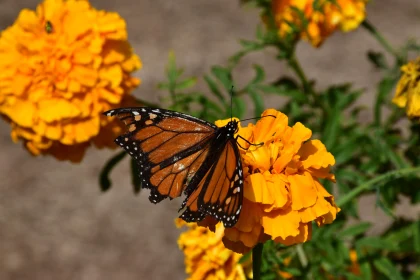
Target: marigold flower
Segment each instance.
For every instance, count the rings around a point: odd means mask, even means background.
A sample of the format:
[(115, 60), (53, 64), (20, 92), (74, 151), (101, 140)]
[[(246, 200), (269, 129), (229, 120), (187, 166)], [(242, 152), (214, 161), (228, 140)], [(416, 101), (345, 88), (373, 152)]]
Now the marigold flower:
[(224, 228), (221, 223), (215, 226), (215, 233), (206, 228), (198, 226), (194, 223), (187, 223), (180, 219), (176, 219), (176, 223), (179, 228), (184, 225), (188, 225), (188, 230), (180, 235), (178, 242), (180, 249), (184, 251), (185, 257), (186, 273), (190, 275), (189, 279), (193, 280), (212, 279), (246, 280), (245, 273), (250, 269), (250, 262), (243, 265), (239, 264), (239, 259), (243, 256), (233, 252), (225, 247), (222, 242), (222, 238), (224, 233)]
[(276, 25), (279, 30), (279, 36), (283, 37), (292, 31), (291, 23), (299, 29), (299, 36), (310, 42), (313, 46), (317, 47), (321, 45), (323, 41), (337, 29), (346, 32), (356, 29), (366, 16), (366, 12), (365, 8), (367, 0), (338, 0), (334, 1), (328, 0), (320, 0), (316, 2), (315, 0), (272, 0), (272, 7)]
[(400, 107), (404, 108), (405, 107), (408, 117), (412, 118), (416, 118), (420, 117), (420, 61), (420, 57), (413, 61), (412, 61), (401, 67), (402, 75), (399, 81), (396, 89), (396, 93), (393, 99), (393, 103)]
[[(261, 147), (250, 146), (244, 141), (238, 140), (244, 149), (240, 149), (242, 158), (244, 173), (244, 197), (242, 211), (238, 221), (234, 227), (225, 229), (223, 240), (226, 247), (236, 252), (241, 253), (247, 252), (258, 243), (270, 239), (285, 245), (290, 245), (307, 241), (311, 238), (312, 220), (320, 226), (331, 223), (335, 220), (337, 213), (341, 210), (334, 204), (334, 197), (325, 190), (318, 179), (327, 179), (335, 182), (335, 176), (330, 173), (330, 167), (335, 164), (335, 159), (319, 140), (309, 140), (312, 132), (302, 124), (297, 122), (293, 127), (288, 126), (288, 119), (286, 115), (273, 109), (268, 109), (263, 113), (261, 118), (256, 125), (250, 124), (246, 127), (239, 126), (238, 134), (252, 143), (264, 143)], [(206, 219), (199, 224), (212, 228), (217, 221), (213, 219)], [(216, 122), (217, 127), (225, 125), (230, 119)]]
[(112, 120), (101, 116), (101, 112), (119, 106), (132, 103), (133, 99), (129, 97), (128, 93), (141, 82), (129, 74), (141, 67), (141, 63), (128, 42), (125, 21), (116, 13), (97, 10), (91, 7), (88, 1), (66, 0), (46, 0), (34, 11), (26, 9), (22, 10), (14, 24), (1, 33), (0, 43), (0, 114), (10, 122), (12, 129), (11, 136), (14, 141), (22, 140), (26, 148), (34, 155), (51, 154), (60, 159), (80, 161), (87, 147), (92, 143), (99, 147), (110, 147), (114, 145), (112, 141), (102, 142), (101, 134), (119, 134), (118, 126), (114, 124), (112, 129), (109, 124)]

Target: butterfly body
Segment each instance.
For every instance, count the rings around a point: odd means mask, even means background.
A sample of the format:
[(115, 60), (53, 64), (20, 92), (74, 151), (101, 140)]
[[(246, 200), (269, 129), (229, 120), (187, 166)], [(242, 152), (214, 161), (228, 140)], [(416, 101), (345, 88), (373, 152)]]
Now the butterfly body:
[(239, 128), (237, 120), (232, 120), (225, 126), (220, 128), (206, 121), (182, 113), (166, 110), (146, 107), (113, 109), (103, 114), (110, 116), (116, 116), (126, 124), (128, 132), (114, 139), (116, 143), (125, 149), (134, 159), (138, 165), (139, 175), (142, 181), (142, 187), (151, 189), (149, 200), (155, 204), (168, 197), (172, 199), (180, 196), (184, 193), (186, 197), (180, 210), (185, 209), (180, 217), (188, 222), (196, 222), (202, 220), (207, 214), (223, 222), (226, 227), (232, 227), (237, 221), (240, 214), (243, 196), (243, 171), (235, 134)]

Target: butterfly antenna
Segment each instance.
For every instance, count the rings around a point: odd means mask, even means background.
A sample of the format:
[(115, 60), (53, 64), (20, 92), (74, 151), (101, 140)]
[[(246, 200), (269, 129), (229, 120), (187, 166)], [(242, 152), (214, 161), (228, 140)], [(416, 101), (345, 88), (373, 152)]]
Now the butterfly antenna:
[(231, 120), (232, 122), (233, 114), (232, 116), (233, 112), (232, 114), (233, 110), (233, 104), (232, 106), (233, 102), (233, 91), (234, 87), (232, 84), (231, 90), (230, 94), (231, 92)]
[(271, 117), (276, 118), (276, 116), (274, 115), (265, 115), (267, 116), (257, 117), (251, 118), (240, 120), (241, 122), (244, 121), (252, 120), (261, 119), (267, 117)]

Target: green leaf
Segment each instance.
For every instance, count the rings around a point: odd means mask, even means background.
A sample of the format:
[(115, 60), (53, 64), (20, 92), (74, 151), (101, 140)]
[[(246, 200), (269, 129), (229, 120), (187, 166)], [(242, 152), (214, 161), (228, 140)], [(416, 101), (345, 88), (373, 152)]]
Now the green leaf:
[(157, 88), (161, 90), (169, 90), (170, 88), (170, 87), (169, 83), (162, 82), (157, 84)]
[(367, 231), (372, 225), (371, 223), (367, 222), (363, 222), (356, 225), (352, 226), (351, 226), (345, 229), (338, 233), (338, 237), (342, 238), (350, 236), (355, 236), (363, 233)]
[(245, 253), (239, 260), (238, 263), (241, 264), (246, 262), (251, 259), (252, 254), (250, 250), (249, 252)]
[(367, 55), (369, 60), (374, 64), (376, 68), (385, 70), (389, 68), (389, 67), (387, 64), (384, 54), (380, 52), (370, 51), (369, 50)]
[(233, 69), (244, 56), (253, 51), (255, 51), (263, 49), (265, 45), (263, 43), (250, 41), (242, 40), (240, 42), (244, 49), (238, 52), (229, 58), (229, 69)]
[(394, 78), (386, 77), (379, 83), (378, 88), (374, 109), (375, 123), (379, 125), (381, 123), (382, 113), (382, 105), (385, 103), (386, 99), (390, 92), (394, 87), (397, 80)]
[(413, 238), (414, 248), (415, 252), (420, 253), (420, 221), (416, 221), (418, 222), (413, 223), (412, 228), (413, 226)]
[(394, 229), (386, 235), (385, 240), (386, 238), (387, 242), (394, 243), (403, 243), (413, 237), (413, 231), (414, 227), (420, 227), (420, 222), (415, 222), (417, 223), (410, 224), (397, 229)]
[(179, 73), (176, 66), (176, 60), (175, 53), (172, 51), (170, 51), (169, 54), (168, 62), (166, 70), (167, 72), (167, 76), (169, 81), (169, 85), (175, 85), (176, 81), (178, 77), (178, 73)]
[(289, 273), (294, 276), (301, 276), (302, 274), (301, 270), (296, 268), (288, 267), (281, 267), (281, 271), (283, 271)]
[(265, 93), (272, 94), (276, 94), (293, 98), (294, 101), (300, 102), (304, 101), (307, 99), (305, 94), (301, 91), (297, 89), (293, 89), (293, 90), (282, 87), (270, 85), (263, 85), (259, 84), (261, 85), (255, 85), (255, 89), (259, 90)]
[(216, 84), (214, 80), (209, 77), (210, 76), (205, 75), (204, 78), (208, 86), (213, 94), (224, 104), (226, 104), (226, 100), (225, 98), (219, 89), (218, 85)]
[(208, 110), (212, 110), (219, 114), (223, 114), (224, 112), (224, 110), (217, 104), (206, 97), (204, 96), (200, 96), (199, 98), (199, 102)]
[(253, 87), (249, 87), (248, 90), (248, 92), (254, 104), (254, 116), (258, 117), (259, 115), (260, 117), (263, 112), (265, 107), (263, 98), (262, 98), (261, 94), (254, 90)]
[(140, 192), (141, 188), (141, 179), (139, 176), (139, 170), (136, 162), (135, 159), (132, 158), (130, 162), (131, 170), (132, 184), (134, 193), (137, 194)]
[[(397, 219), (396, 215), (393, 212), (384, 200), (381, 195), (380, 188), (380, 187), (377, 188), (376, 197), (376, 205), (386, 214), (391, 217), (395, 219)], [(393, 189), (389, 188), (387, 189), (391, 190)]]
[(112, 183), (110, 179), (109, 180), (109, 176), (114, 167), (125, 157), (127, 153), (123, 151), (114, 156), (107, 162), (103, 168), (100, 173), (99, 179), (100, 187), (102, 191), (106, 191), (110, 189), (112, 185)]
[(358, 280), (362, 279), (358, 276), (350, 272), (345, 272), (344, 270), (343, 275), (344, 277), (345, 275), (345, 279), (348, 280)]
[(337, 101), (337, 106), (342, 109), (347, 109), (350, 105), (354, 104), (357, 99), (362, 95), (363, 91), (361, 90), (356, 90), (358, 91), (344, 92), (342, 93), (344, 94), (339, 93), (340, 95), (340, 96)]
[(176, 84), (176, 90), (184, 90), (193, 87), (197, 82), (197, 78), (193, 77), (189, 78), (188, 78)]
[(254, 66), (253, 64), (254, 69), (256, 73), (256, 75), (252, 81), (248, 84), (251, 85), (258, 84), (265, 80), (265, 74), (264, 69), (260, 66), (255, 64)]
[(393, 251), (398, 250), (398, 244), (389, 242), (385, 239), (383, 239), (379, 237), (372, 236), (368, 236), (360, 239), (356, 241), (356, 246), (360, 247), (376, 249), (385, 250), (389, 250)]
[(388, 134), (381, 128), (374, 128), (371, 135), (367, 135), (371, 138), (372, 143), (372, 147), (376, 148), (379, 152), (379, 156), (380, 155), (388, 159), (392, 162), (394, 166), (400, 169), (409, 167), (410, 165), (398, 152), (397, 150), (388, 143)]
[(386, 277), (389, 279), (394, 280), (404, 280), (404, 279), (398, 270), (389, 259), (388, 259), (384, 257), (373, 261), (375, 267)]
[(327, 122), (325, 125), (325, 129), (323, 135), (323, 141), (325, 145), (328, 149), (331, 149), (335, 144), (338, 138), (340, 127), (341, 115), (342, 111), (336, 106), (328, 116), (327, 118)]
[(362, 262), (360, 263), (359, 264), (360, 270), (362, 275), (362, 279), (370, 280), (374, 278), (372, 278), (372, 274), (371, 265), (367, 262)]
[(225, 88), (227, 92), (230, 92), (233, 85), (233, 84), (230, 71), (228, 69), (218, 66), (213, 66), (211, 70), (212, 74), (220, 81)]
[[(361, 140), (361, 136), (357, 134), (352, 136), (350, 139), (345, 139), (347, 140), (343, 143), (335, 147), (331, 147), (330, 152), (335, 155), (334, 156), (336, 161), (336, 166), (338, 166), (348, 162), (349, 161), (354, 160), (354, 157), (357, 156), (358, 152), (360, 149)], [(352, 175), (356, 175), (357, 172), (355, 171), (350, 170), (350, 172), (353, 172)], [(353, 178), (356, 179), (360, 177), (360, 174), (359, 176)]]
[(256, 50), (260, 48), (261, 48), (261, 44), (262, 43), (253, 41), (245, 40), (239, 40), (239, 43), (247, 50)]

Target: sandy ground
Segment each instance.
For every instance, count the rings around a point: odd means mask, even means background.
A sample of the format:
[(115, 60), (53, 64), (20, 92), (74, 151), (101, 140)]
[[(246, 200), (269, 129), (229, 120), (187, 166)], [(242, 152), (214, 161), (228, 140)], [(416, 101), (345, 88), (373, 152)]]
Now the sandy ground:
[[(9, 136), (10, 128), (6, 123), (0, 121), (0, 144), (1, 148), (0, 165), (0, 279), (185, 279), (182, 253), (178, 249), (176, 241), (180, 231), (173, 226), (179, 201), (162, 203), (156, 206), (149, 203), (146, 191), (137, 196), (132, 195), (129, 175), (128, 160), (118, 166), (111, 176), (116, 183), (112, 190), (104, 194), (99, 191), (97, 177), (102, 165), (114, 152), (91, 150), (81, 164), (60, 163), (49, 157), (32, 158), (20, 145), (13, 144)], [(188, 75), (202, 76), (214, 64), (226, 64), (226, 59), (238, 49), (237, 38), (253, 38), (255, 26), (259, 19), (257, 10), (240, 8), (237, 1), (209, 0), (180, 0), (176, 1), (150, 0), (91, 1), (95, 7), (119, 12), (127, 21), (130, 41), (144, 63), (144, 68), (136, 74), (144, 80), (135, 95), (156, 102), (163, 93), (156, 90), (156, 83), (164, 79), (164, 68), (169, 50), (175, 50), (179, 65), (184, 66)], [(363, 28), (348, 34), (336, 34), (325, 43), (321, 49), (315, 51), (305, 43), (300, 44), (298, 54), (309, 77), (318, 81), (317, 86), (321, 88), (332, 83), (354, 81), (356, 87), (368, 89), (362, 101), (367, 106), (371, 106), (374, 95), (373, 89), (380, 76), (365, 59), (366, 50), (382, 50)], [(411, 37), (420, 37), (420, 0), (375, 0), (368, 7), (369, 18), (393, 44), (398, 46)], [(268, 78), (275, 78), (281, 73), (288, 73), (286, 67), (272, 59), (273, 52), (269, 50), (249, 56), (234, 73), (240, 85), (253, 75), (252, 64), (257, 63), (266, 67)], [(0, 4), (0, 29), (11, 25), (22, 8), (34, 8), (38, 2), (33, 0), (2, 0)], [(361, 201), (364, 220), (379, 222), (372, 232), (378, 232), (387, 224), (387, 218), (371, 204), (372, 198), (365, 198)], [(278, 99), (266, 98), (266, 104), (279, 104)], [(199, 89), (207, 91), (204, 83), (200, 80)], [(398, 212), (403, 213), (410, 211), (403, 207)]]

